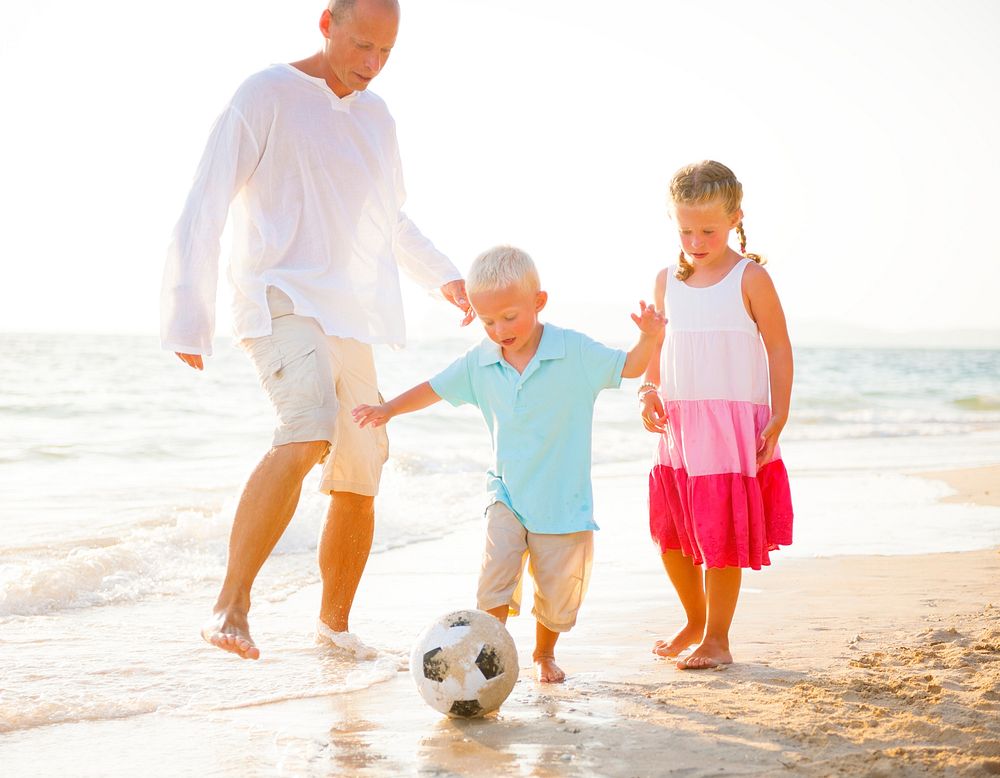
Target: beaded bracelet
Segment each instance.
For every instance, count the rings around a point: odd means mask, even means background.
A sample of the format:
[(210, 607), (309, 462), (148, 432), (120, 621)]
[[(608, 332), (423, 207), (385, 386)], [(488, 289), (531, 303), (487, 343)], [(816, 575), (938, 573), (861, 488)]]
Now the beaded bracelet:
[(647, 394), (658, 391), (659, 387), (653, 382), (645, 382), (639, 386), (637, 393), (638, 399), (641, 401)]

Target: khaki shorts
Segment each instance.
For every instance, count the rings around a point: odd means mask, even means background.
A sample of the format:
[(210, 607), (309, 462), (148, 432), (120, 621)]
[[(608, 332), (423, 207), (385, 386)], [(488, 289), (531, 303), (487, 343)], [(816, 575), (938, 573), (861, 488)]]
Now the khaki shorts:
[(344, 491), (369, 496), (376, 495), (383, 465), (388, 456), (388, 440), (385, 427), (360, 429), (351, 417), (351, 410), (359, 404), (381, 403), (371, 346), (352, 339), (326, 335), (314, 318), (294, 315), (292, 301), (276, 287), (268, 287), (268, 303), (272, 318), (272, 335), (242, 340), (240, 344), (255, 366), (260, 382), (276, 411), (278, 422), (272, 445), (276, 447), (296, 442), (327, 441), (330, 446), (323, 458), (323, 471), (320, 488), (322, 492)]
[(565, 534), (541, 534), (528, 532), (509, 508), (501, 502), (495, 502), (487, 510), (487, 537), (477, 595), (477, 608), (487, 611), (506, 604), (511, 615), (519, 615), (524, 563), (529, 559), (529, 569), (535, 584), (533, 615), (544, 626), (554, 632), (565, 632), (573, 627), (590, 579), (593, 555), (593, 530)]

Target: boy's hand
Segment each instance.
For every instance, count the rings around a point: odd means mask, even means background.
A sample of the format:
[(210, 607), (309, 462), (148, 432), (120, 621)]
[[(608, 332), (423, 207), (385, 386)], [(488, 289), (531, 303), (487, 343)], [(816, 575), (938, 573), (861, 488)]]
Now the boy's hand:
[(356, 423), (362, 428), (368, 425), (375, 427), (379, 427), (384, 425), (395, 415), (388, 409), (388, 403), (374, 406), (366, 405), (360, 405), (352, 410), (352, 415)]
[(640, 309), (639, 316), (632, 312), (631, 317), (644, 335), (655, 335), (662, 331), (666, 323), (666, 319), (662, 313), (658, 311), (653, 305), (647, 306), (645, 302), (640, 299)]

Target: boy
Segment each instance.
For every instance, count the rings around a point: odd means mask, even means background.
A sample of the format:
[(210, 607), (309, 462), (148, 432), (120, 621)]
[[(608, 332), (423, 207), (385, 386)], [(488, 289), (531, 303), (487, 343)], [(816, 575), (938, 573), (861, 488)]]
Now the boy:
[(601, 389), (619, 386), (622, 377), (635, 378), (643, 373), (665, 324), (664, 315), (640, 301), (640, 313), (631, 315), (640, 330), (639, 340), (629, 352), (608, 348), (579, 333), (539, 322), (538, 315), (548, 301), (533, 262), (524, 251), (501, 245), (481, 254), (472, 265), (466, 283), (468, 298), (489, 337), (438, 375), (379, 406), (359, 405), (352, 413), (358, 425), (381, 426), (398, 414), (420, 410), (444, 398), (453, 405), (471, 403), (481, 410), (492, 437), (495, 463), (488, 475), (487, 535), (476, 605), (505, 623), (508, 615), (519, 613), (523, 563), (528, 556), (535, 587), (536, 643), (533, 658), (540, 682), (563, 682), (565, 675), (555, 662), (554, 648), (560, 633), (572, 628), (588, 584), (592, 560), (594, 520), (590, 475), (593, 405)]

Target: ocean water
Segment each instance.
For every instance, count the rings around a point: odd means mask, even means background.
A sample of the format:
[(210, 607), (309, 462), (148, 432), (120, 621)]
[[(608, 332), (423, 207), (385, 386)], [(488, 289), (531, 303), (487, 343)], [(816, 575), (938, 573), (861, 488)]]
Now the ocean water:
[[(222, 340), (203, 374), (188, 369), (148, 337), (4, 334), (0, 338), (0, 611), (0, 736), (46, 726), (175, 711), (181, 715), (284, 698), (347, 692), (390, 678), (402, 654), (388, 646), (374, 660), (354, 663), (311, 644), (311, 624), (289, 620), (287, 605), (319, 580), (314, 557), (326, 499), (314, 491), (319, 472), (310, 475), (296, 516), (261, 575), (253, 608), (267, 627), (273, 666), (266, 679), (209, 663), (189, 663), (184, 674), (167, 672), (190, 655), (193, 634), (210, 609), (224, 573), (229, 526), (241, 485), (270, 442), (272, 413), (243, 354)], [(911, 475), (924, 470), (991, 464), (1000, 460), (1000, 351), (974, 351), (799, 348), (792, 418), (781, 443), (792, 478), (797, 540), (782, 556), (870, 553), (890, 554), (978, 548), (1000, 544), (1000, 509), (938, 503), (948, 487)], [(390, 425), (391, 453), (378, 503), (375, 553), (445, 535), (481, 517), (484, 471), (489, 463), (489, 439), (476, 410), (438, 405)], [(595, 411), (594, 478), (642, 477), (655, 442), (638, 424), (634, 391), (637, 381), (627, 381), (621, 390), (604, 392)], [(381, 383), (387, 396), (427, 378), (465, 350), (469, 340), (416, 342), (403, 351), (378, 350)]]

